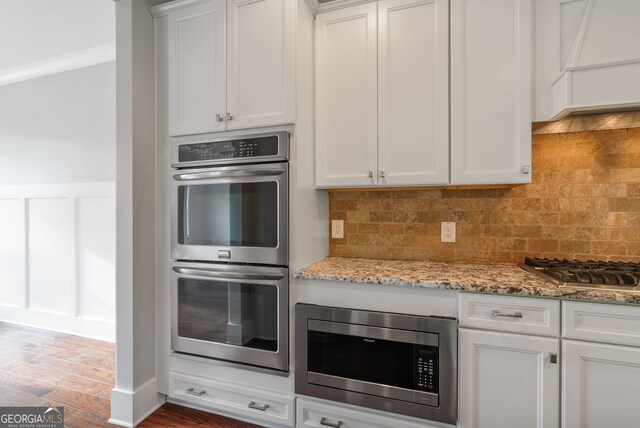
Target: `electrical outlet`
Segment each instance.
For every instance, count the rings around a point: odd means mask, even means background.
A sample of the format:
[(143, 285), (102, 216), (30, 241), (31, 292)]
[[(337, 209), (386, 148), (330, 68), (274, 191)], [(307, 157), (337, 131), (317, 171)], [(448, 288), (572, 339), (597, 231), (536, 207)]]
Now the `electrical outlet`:
[(335, 238), (340, 239), (344, 238), (344, 220), (332, 220), (332, 238)]
[(441, 222), (441, 242), (449, 242), (453, 243), (456, 242), (456, 222)]

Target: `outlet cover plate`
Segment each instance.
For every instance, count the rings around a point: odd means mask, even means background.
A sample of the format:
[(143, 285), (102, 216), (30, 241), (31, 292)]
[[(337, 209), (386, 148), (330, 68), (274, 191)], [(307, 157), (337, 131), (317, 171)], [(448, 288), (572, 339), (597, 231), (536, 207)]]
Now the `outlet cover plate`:
[(332, 238), (340, 239), (344, 238), (344, 220), (332, 220), (332, 232), (331, 234)]
[(445, 242), (454, 243), (456, 242), (456, 222), (441, 222), (441, 242)]

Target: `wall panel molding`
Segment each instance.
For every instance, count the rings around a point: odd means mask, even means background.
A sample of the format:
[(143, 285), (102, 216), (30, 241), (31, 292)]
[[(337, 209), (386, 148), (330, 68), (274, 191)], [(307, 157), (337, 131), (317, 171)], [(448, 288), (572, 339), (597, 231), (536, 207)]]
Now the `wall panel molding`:
[(111, 341), (115, 339), (115, 182), (110, 182), (6, 186), (0, 187), (0, 255), (0, 320)]

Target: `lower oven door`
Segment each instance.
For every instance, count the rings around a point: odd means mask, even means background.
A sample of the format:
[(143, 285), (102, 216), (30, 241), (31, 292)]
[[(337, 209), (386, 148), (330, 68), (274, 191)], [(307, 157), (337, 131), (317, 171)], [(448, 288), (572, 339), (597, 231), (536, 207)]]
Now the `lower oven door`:
[(172, 350), (181, 352), (282, 371), (288, 371), (288, 268), (241, 266), (194, 263), (173, 263), (172, 268), (171, 302), (172, 306)]

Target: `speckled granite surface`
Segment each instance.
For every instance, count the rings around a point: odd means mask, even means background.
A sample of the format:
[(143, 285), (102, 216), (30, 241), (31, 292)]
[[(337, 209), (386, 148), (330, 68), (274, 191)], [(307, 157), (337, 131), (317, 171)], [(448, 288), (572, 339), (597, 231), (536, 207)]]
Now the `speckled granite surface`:
[(377, 284), (393, 286), (409, 286), (446, 289), (475, 292), (529, 296), (539, 296), (593, 301), (640, 304), (640, 293), (591, 289), (561, 288), (552, 283), (534, 275), (513, 264), (489, 264), (386, 260), (332, 257), (314, 263), (294, 275), (298, 278), (337, 281), (343, 282)]

